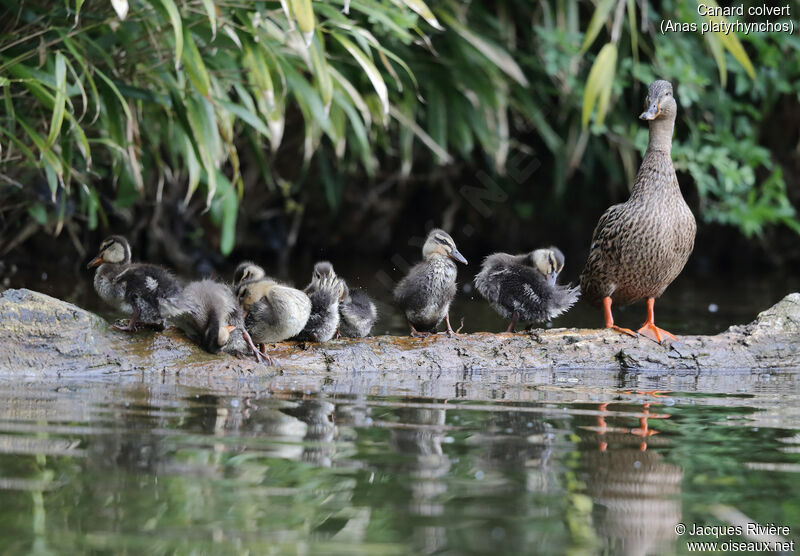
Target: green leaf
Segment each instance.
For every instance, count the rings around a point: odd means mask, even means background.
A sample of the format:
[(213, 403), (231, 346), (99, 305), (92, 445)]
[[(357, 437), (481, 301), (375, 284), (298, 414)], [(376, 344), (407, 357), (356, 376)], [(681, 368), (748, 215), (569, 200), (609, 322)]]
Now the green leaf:
[(423, 18), (428, 23), (437, 30), (443, 31), (444, 29), (440, 24), (428, 6), (421, 0), (403, 0), (403, 3)]
[(185, 35), (185, 47), (183, 50), (183, 59), (185, 67), (191, 81), (195, 87), (204, 97), (208, 97), (210, 86), (210, 78), (202, 58), (192, 37), (191, 33), (187, 32)]
[(452, 163), (452, 158), (448, 152), (441, 147), (417, 124), (413, 118), (408, 116), (393, 105), (390, 109), (390, 115), (394, 118), (403, 126), (409, 129), (415, 135), (437, 156), (446, 163)]
[(54, 143), (60, 133), (64, 118), (66, 99), (66, 62), (63, 55), (60, 51), (56, 53), (55, 70), (56, 93), (51, 120), (50, 129), (46, 144), (48, 149)]
[[(751, 79), (755, 79), (755, 70), (747, 54), (735, 33), (714, 32), (713, 34), (717, 37), (722, 44), (746, 70)], [(727, 18), (720, 16), (705, 16), (707, 20), (713, 23), (720, 24), (727, 23)], [(707, 0), (706, 4), (710, 7), (718, 7), (718, 4), (713, 0)]]
[(216, 99), (215, 102), (251, 126), (262, 135), (268, 138), (270, 137), (270, 131), (266, 125), (257, 115), (246, 108), (244, 106), (220, 99)]
[(328, 109), (330, 107), (333, 95), (333, 83), (325, 56), (324, 40), (321, 32), (317, 31), (313, 39), (310, 50), (310, 54), (311, 68), (313, 72), (317, 86), (320, 92), (324, 106)]
[(473, 47), (494, 64), (502, 71), (522, 86), (527, 87), (529, 83), (521, 69), (508, 52), (497, 45), (475, 34), (454, 18), (448, 14), (440, 13), (440, 16), (445, 23), (454, 30)]
[(638, 64), (639, 59), (638, 38), (638, 31), (635, 10), (635, 0), (626, 0), (627, 4), (627, 11), (629, 23), (629, 29), (631, 36), (631, 47), (634, 60), (634, 64)]
[(616, 69), (617, 48), (615, 43), (607, 43), (600, 51), (589, 73), (584, 94), (582, 118), (582, 125), (586, 128), (596, 103), (597, 109), (597, 124), (601, 126), (606, 115)]
[(720, 82), (724, 88), (727, 82), (727, 71), (724, 50), (718, 36), (714, 33), (704, 33), (705, 38), (717, 65), (720, 77)]
[(361, 49), (358, 48), (355, 44), (345, 37), (335, 32), (330, 33), (351, 55), (359, 64), (366, 73), (376, 92), (381, 103), (384, 120), (389, 113), (389, 105), (388, 90), (381, 74), (377, 68)]
[(202, 0), (202, 2), (206, 11), (212, 31), (212, 40), (215, 38), (217, 29), (216, 12), (216, 8), (214, 4), (213, 0)]
[(306, 47), (310, 46), (314, 37), (315, 22), (313, 8), (312, 10), (311, 0), (288, 0), (291, 8), (292, 13), (299, 29), (301, 31)]
[(175, 40), (175, 65), (176, 71), (179, 67), (183, 55), (184, 43), (184, 34), (183, 23), (178, 9), (173, 0), (151, 0), (151, 4), (157, 1), (167, 15), (174, 32)]
[(600, 0), (594, 13), (587, 29), (581, 49), (581, 53), (585, 53), (589, 48), (596, 38), (606, 21), (617, 0)]
[(48, 217), (46, 207), (40, 203), (37, 203), (33, 205), (28, 207), (28, 214), (38, 223), (42, 226), (46, 225), (48, 221)]

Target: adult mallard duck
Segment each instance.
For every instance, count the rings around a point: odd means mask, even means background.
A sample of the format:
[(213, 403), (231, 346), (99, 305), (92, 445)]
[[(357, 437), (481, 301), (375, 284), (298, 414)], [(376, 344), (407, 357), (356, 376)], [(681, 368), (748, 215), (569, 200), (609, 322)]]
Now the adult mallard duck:
[(257, 361), (261, 361), (261, 354), (254, 345), (245, 327), (243, 312), (230, 288), (226, 285), (209, 279), (189, 283), (184, 289), (180, 300), (176, 304), (176, 315), (170, 318), (171, 322), (184, 331), (189, 338), (211, 353), (223, 352), (238, 355), (245, 353), (248, 348), (254, 352)]
[(511, 320), (506, 332), (513, 332), (517, 322), (528, 323), (547, 321), (558, 316), (572, 307), (580, 295), (579, 289), (557, 284), (556, 280), (564, 265), (564, 256), (558, 248), (550, 247), (519, 255), (496, 253), (489, 256), (484, 260), (481, 271), (474, 280), (476, 288), (500, 315)]
[(237, 298), (245, 313), (244, 322), (247, 330), (255, 343), (260, 344), (274, 343), (294, 337), (304, 329), (311, 311), (311, 301), (305, 293), (296, 289), (279, 284), (268, 276), (259, 280), (242, 282), (237, 288)]
[(583, 296), (595, 303), (602, 302), (606, 327), (633, 335), (633, 331), (615, 326), (611, 310), (612, 304), (628, 304), (643, 298), (647, 300), (647, 317), (639, 333), (660, 343), (665, 335), (675, 340), (674, 335), (657, 327), (654, 321), (654, 302), (683, 269), (693, 249), (696, 227), (696, 222), (681, 193), (671, 158), (672, 138), (677, 109), (672, 86), (667, 80), (657, 80), (650, 85), (646, 103), (647, 109), (639, 117), (650, 122), (650, 136), (649, 143), (628, 201), (611, 207), (602, 215), (594, 231), (589, 257), (580, 279)]
[(325, 260), (315, 264), (311, 283), (303, 290), (309, 295), (318, 290), (321, 278), (326, 275), (336, 277), (342, 283), (343, 295), (339, 305), (340, 322), (338, 335), (345, 337), (352, 337), (357, 338), (366, 337), (370, 332), (377, 319), (377, 311), (374, 303), (364, 291), (360, 289), (351, 290), (343, 279), (337, 276), (331, 264)]
[(423, 261), (415, 265), (403, 279), (399, 282), (394, 291), (394, 297), (397, 304), (403, 311), (410, 329), (410, 334), (415, 337), (425, 337), (445, 319), (448, 335), (455, 335), (449, 320), (449, 307), (456, 294), (456, 284), (457, 268), (453, 260), (467, 265), (467, 261), (459, 251), (450, 235), (439, 229), (434, 229), (429, 233), (422, 249)]
[(339, 307), (344, 295), (344, 284), (335, 274), (330, 263), (317, 263), (312, 273), (312, 281), (304, 291), (311, 301), (311, 312), (305, 327), (294, 339), (301, 341), (325, 342), (333, 338), (339, 329), (340, 323)]
[(98, 267), (94, 277), (94, 287), (103, 300), (122, 311), (131, 314), (129, 322), (123, 326), (115, 324), (115, 328), (126, 331), (135, 331), (139, 324), (163, 326), (165, 319), (172, 316), (175, 303), (179, 298), (182, 290), (176, 278), (164, 268), (153, 264), (132, 263), (130, 245), (123, 236), (114, 235), (107, 238), (102, 242), (97, 256), (88, 264), (87, 268)]

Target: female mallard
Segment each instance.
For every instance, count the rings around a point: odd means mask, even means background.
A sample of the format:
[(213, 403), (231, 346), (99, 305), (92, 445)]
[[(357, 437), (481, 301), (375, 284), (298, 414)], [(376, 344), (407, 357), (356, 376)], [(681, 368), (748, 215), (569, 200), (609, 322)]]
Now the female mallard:
[(128, 324), (124, 326), (115, 324), (114, 327), (126, 331), (135, 331), (138, 324), (163, 326), (165, 319), (172, 316), (175, 302), (180, 298), (181, 286), (173, 275), (162, 267), (156, 265), (131, 262), (131, 250), (126, 238), (115, 235), (107, 238), (101, 243), (97, 257), (88, 264), (87, 268), (98, 267), (94, 277), (94, 287), (102, 299), (122, 311), (131, 314)]
[(481, 271), (475, 278), (476, 288), (501, 316), (511, 319), (507, 331), (512, 333), (517, 322), (527, 323), (547, 321), (558, 316), (569, 309), (577, 300), (580, 294), (579, 289), (557, 284), (556, 280), (564, 265), (564, 256), (558, 248), (551, 247), (546, 249), (538, 249), (530, 253), (519, 255), (496, 253), (489, 256), (484, 260)]
[(294, 337), (303, 330), (309, 318), (311, 307), (311, 302), (306, 294), (296, 289), (279, 284), (271, 278), (266, 277), (259, 280), (242, 282), (237, 289), (237, 297), (245, 313), (244, 322), (247, 330), (255, 343), (260, 344), (274, 343)]
[(294, 339), (304, 341), (325, 342), (333, 338), (339, 329), (340, 321), (339, 307), (344, 295), (343, 282), (336, 276), (330, 263), (316, 264), (312, 274), (312, 282), (304, 290), (311, 302), (311, 312), (305, 327)]
[(210, 353), (222, 352), (239, 355), (251, 349), (255, 355), (257, 361), (261, 361), (261, 355), (255, 347), (245, 327), (243, 312), (229, 286), (209, 279), (189, 283), (184, 289), (180, 300), (177, 304), (179, 311), (169, 320), (184, 332), (188, 337)]
[(367, 337), (377, 319), (377, 311), (375, 305), (366, 293), (360, 289), (350, 290), (345, 281), (336, 275), (330, 262), (322, 261), (315, 264), (311, 283), (303, 290), (310, 295), (317, 290), (320, 277), (324, 275), (331, 275), (338, 278), (344, 290), (343, 297), (339, 304), (339, 313), (340, 317), (339, 336), (356, 338)]
[(654, 301), (680, 273), (692, 252), (696, 230), (696, 222), (681, 193), (671, 158), (671, 144), (677, 109), (672, 86), (668, 81), (658, 80), (650, 84), (647, 100), (647, 110), (639, 117), (650, 122), (650, 136), (649, 143), (628, 201), (611, 207), (602, 215), (594, 231), (588, 260), (580, 279), (582, 294), (594, 303), (602, 301), (606, 327), (633, 335), (632, 331), (614, 325), (611, 309), (612, 303), (628, 304), (643, 298), (647, 298), (647, 318), (639, 333), (658, 342), (662, 341), (662, 334), (674, 339), (674, 335), (657, 327), (654, 322)]
[(461, 255), (450, 235), (439, 229), (434, 229), (429, 234), (423, 246), (423, 261), (412, 267), (408, 274), (399, 282), (394, 291), (394, 297), (397, 304), (404, 312), (412, 337), (425, 337), (445, 319), (448, 335), (454, 335), (449, 319), (449, 307), (456, 294), (456, 281), (457, 269), (454, 260), (467, 265), (467, 260)]

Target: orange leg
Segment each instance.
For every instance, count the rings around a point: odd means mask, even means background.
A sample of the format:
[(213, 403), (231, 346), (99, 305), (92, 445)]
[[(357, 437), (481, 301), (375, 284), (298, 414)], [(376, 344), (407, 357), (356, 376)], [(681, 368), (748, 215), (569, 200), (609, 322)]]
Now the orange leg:
[(629, 329), (620, 327), (614, 324), (612, 313), (611, 311), (612, 301), (611, 297), (603, 297), (603, 303), (605, 322), (605, 327), (606, 327), (631, 336), (636, 338), (636, 333)]
[(638, 333), (646, 337), (659, 343), (661, 343), (664, 336), (668, 337), (675, 341), (677, 340), (676, 336), (667, 331), (657, 327), (654, 322), (654, 298), (647, 298), (647, 315), (646, 320), (642, 327), (638, 331)]

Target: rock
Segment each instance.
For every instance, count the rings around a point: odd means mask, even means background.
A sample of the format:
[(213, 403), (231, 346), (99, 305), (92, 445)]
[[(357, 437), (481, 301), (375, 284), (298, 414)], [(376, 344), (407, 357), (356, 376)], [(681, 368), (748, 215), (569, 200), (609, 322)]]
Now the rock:
[[(333, 340), (323, 344), (286, 342), (275, 345), (269, 352), (291, 376), (373, 370), (397, 373), (487, 369), (495, 371), (518, 369), (640, 370), (681, 372), (741, 369), (754, 370), (800, 368), (800, 294), (794, 293), (761, 314), (751, 324), (735, 326), (716, 336), (682, 336), (674, 344), (663, 346), (644, 338), (631, 338), (608, 330), (584, 329), (535, 330), (531, 333), (467, 333), (456, 339), (441, 334), (422, 339), (399, 336)], [(205, 353), (177, 331), (125, 333), (114, 330), (105, 320), (73, 305), (36, 292), (23, 289), (0, 293), (0, 374), (37, 376), (121, 373), (161, 374), (211, 380), (275, 375), (280, 370), (224, 355), (215, 356)]]

